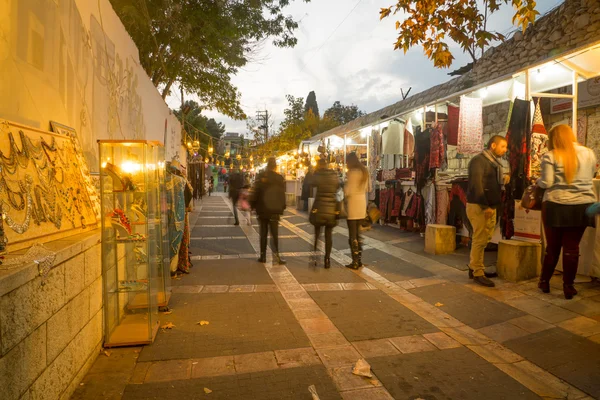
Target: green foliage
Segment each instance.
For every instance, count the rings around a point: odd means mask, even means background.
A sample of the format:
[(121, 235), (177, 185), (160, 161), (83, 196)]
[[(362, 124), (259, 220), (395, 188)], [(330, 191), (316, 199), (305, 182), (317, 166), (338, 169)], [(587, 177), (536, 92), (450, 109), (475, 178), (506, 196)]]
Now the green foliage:
[(435, 67), (444, 68), (450, 67), (454, 59), (447, 41), (448, 37), (455, 42), (476, 61), (478, 49), (484, 50), (491, 42), (505, 39), (501, 33), (487, 30), (487, 22), (488, 16), (499, 10), (500, 6), (504, 4), (511, 4), (515, 9), (513, 23), (522, 28), (523, 32), (534, 22), (539, 13), (536, 9), (536, 0), (484, 0), (481, 8), (478, 0), (397, 0), (396, 4), (380, 10), (380, 20), (397, 13), (404, 15), (404, 22), (396, 21), (396, 28), (400, 32), (393, 49), (402, 49), (405, 53), (412, 47), (421, 45), (428, 58), (433, 61)]
[(346, 106), (341, 104), (340, 101), (335, 101), (331, 108), (326, 110), (324, 114), (324, 118), (333, 121), (334, 125), (333, 127), (340, 125), (343, 125), (366, 114), (363, 111), (359, 110), (358, 106), (354, 105)]
[(316, 118), (320, 118), (319, 110), (315, 92), (313, 91), (312, 91), (308, 94), (304, 108), (305, 113), (311, 110), (314, 115)]
[(170, 92), (174, 83), (178, 83), (189, 93), (197, 93), (203, 108), (214, 109), (233, 118), (244, 119), (245, 115), (240, 106), (240, 93), (231, 81), (231, 76), (248, 63), (258, 45), (270, 38), (277, 47), (292, 47), (298, 42), (293, 33), (298, 26), (291, 16), (284, 16), (284, 9), (294, 0), (224, 0), (212, 1), (190, 0), (111, 0), (112, 5), (139, 49), (140, 63), (165, 98)]

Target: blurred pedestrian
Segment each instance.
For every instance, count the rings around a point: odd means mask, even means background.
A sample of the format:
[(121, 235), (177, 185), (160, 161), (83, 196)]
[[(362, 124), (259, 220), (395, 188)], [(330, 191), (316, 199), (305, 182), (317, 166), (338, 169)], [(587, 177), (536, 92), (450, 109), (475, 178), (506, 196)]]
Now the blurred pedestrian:
[[(337, 174), (334, 170), (328, 168), (327, 163), (325, 159), (320, 159), (317, 164), (317, 169), (312, 178), (311, 190), (313, 186), (317, 188), (316, 195), (309, 218), (311, 224), (314, 225), (314, 240), (313, 251), (317, 251), (321, 228), (325, 226), (325, 247), (324, 268), (330, 268), (330, 256), (332, 248), (332, 234), (333, 228), (337, 225), (337, 221), (339, 214), (339, 206), (336, 195), (339, 188), (339, 182)], [(317, 262), (314, 261), (315, 267)]]
[(238, 214), (237, 210), (240, 191), (243, 186), (243, 177), (241, 173), (237, 170), (233, 170), (230, 176), (229, 181), (229, 197), (233, 204), (233, 212), (235, 221), (234, 225), (239, 225), (239, 221)]
[(268, 159), (266, 170), (258, 175), (255, 181), (255, 187), (252, 202), (252, 206), (256, 211), (260, 226), (260, 255), (259, 262), (266, 262), (266, 250), (268, 233), (271, 232), (271, 245), (274, 261), (281, 265), (287, 262), (279, 255), (278, 230), (279, 219), (286, 207), (285, 196), (285, 182), (283, 177), (276, 172), (276, 159), (272, 157)]
[(367, 200), (367, 194), (370, 190), (370, 183), (368, 170), (360, 161), (356, 153), (349, 153), (346, 158), (346, 162), (348, 170), (346, 182), (344, 186), (344, 190), (346, 205), (349, 240), (352, 258), (352, 262), (345, 266), (352, 269), (359, 269), (362, 265), (362, 243), (360, 235), (360, 222), (366, 218)]

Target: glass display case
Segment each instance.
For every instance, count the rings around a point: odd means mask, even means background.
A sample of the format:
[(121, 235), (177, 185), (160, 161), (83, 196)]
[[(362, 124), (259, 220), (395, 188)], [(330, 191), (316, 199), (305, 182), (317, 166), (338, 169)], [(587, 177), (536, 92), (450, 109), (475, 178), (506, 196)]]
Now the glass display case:
[(161, 177), (164, 173), (164, 161), (160, 158), (162, 146), (155, 142), (138, 141), (99, 140), (102, 223), (102, 258), (105, 311), (105, 347), (147, 344), (153, 341), (159, 326), (158, 313), (159, 301), (164, 303), (168, 300), (165, 288), (171, 277), (166, 282), (163, 264), (162, 200), (160, 194)]

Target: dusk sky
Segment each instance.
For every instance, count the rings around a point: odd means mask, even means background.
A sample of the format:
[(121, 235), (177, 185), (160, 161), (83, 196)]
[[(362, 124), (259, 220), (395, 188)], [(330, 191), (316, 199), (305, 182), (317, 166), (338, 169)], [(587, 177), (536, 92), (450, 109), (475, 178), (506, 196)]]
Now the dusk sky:
[[(279, 49), (267, 42), (258, 56), (259, 60), (248, 65), (232, 80), (242, 93), (242, 106), (247, 115), (254, 117), (257, 110), (268, 110), (275, 119), (274, 129), (278, 128), (286, 105), (285, 94), (306, 98), (311, 89), (315, 91), (321, 114), (337, 100), (346, 105), (355, 104), (363, 111), (372, 112), (391, 104), (401, 99), (401, 88), (405, 91), (412, 87), (411, 95), (450, 79), (447, 73), (470, 62), (470, 58), (456, 46), (451, 49), (456, 58), (450, 70), (436, 69), (423, 53), (422, 48), (414, 48), (405, 55), (402, 51), (393, 51), (393, 45), (396, 37), (395, 22), (401, 14), (379, 21), (379, 9), (394, 3), (389, 0), (313, 0), (309, 3), (296, 0), (285, 12), (302, 21), (296, 33), (299, 42), (295, 48)], [(516, 29), (511, 23), (513, 8), (506, 6), (492, 17), (489, 27), (504, 34), (512, 33)], [(246, 122), (233, 120), (214, 111), (207, 111), (203, 113), (224, 123), (228, 132), (246, 133)], [(545, 0), (538, 2), (538, 9), (542, 15), (560, 4), (563, 0)], [(180, 106), (178, 98), (171, 97), (167, 100), (172, 109)]]

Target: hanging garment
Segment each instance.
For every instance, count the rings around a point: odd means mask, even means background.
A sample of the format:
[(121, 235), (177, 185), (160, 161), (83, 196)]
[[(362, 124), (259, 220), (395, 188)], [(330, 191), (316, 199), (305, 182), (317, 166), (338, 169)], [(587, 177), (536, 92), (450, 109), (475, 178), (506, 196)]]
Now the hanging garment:
[(442, 166), (444, 157), (445, 157), (445, 152), (443, 136), (442, 125), (438, 124), (431, 130), (430, 143), (430, 154), (429, 167), (430, 169), (439, 168)]
[(435, 207), (436, 209), (435, 199), (436, 197), (435, 186), (433, 182), (428, 182), (422, 190), (424, 201), (425, 223), (426, 225), (431, 224), (435, 224), (436, 214)]
[(449, 196), (450, 204), (448, 218), (448, 224), (456, 227), (458, 232), (463, 226), (469, 231), (470, 235), (473, 230), (466, 213), (466, 206), (467, 202), (466, 191), (468, 187), (468, 181), (463, 181), (459, 182), (453, 182)]
[(371, 134), (371, 141), (369, 149), (370, 155), (369, 169), (371, 180), (371, 190), (369, 193), (369, 200), (371, 201), (375, 200), (376, 196), (376, 187), (375, 183), (378, 177), (378, 171), (377, 169), (380, 164), (380, 156), (379, 152), (380, 146), (380, 135), (379, 130), (372, 129)]
[(458, 134), (459, 118), (460, 108), (448, 105), (448, 126), (447, 141), (448, 145), (456, 146), (458, 143)]
[[(584, 114), (577, 117), (577, 142), (583, 145), (587, 145), (587, 115)], [(572, 117), (569, 117), (569, 125), (573, 127), (572, 121)], [(587, 147), (593, 148), (595, 147), (588, 146)]]
[(508, 157), (510, 168), (511, 177), (509, 185), (504, 186), (506, 190), (503, 203), (505, 206), (502, 216), (502, 231), (503, 235), (506, 239), (510, 239), (514, 233), (514, 228), (513, 224), (514, 216), (514, 203), (515, 199), (521, 199), (525, 188), (528, 184), (527, 174), (530, 154), (529, 148), (529, 144), (531, 140), (530, 103), (531, 102), (519, 99), (515, 99), (506, 138), (508, 142)]
[(448, 223), (449, 200), (448, 189), (444, 186), (440, 187), (436, 185), (436, 222), (434, 223), (445, 225)]
[(388, 198), (388, 189), (381, 189), (379, 193), (379, 209), (381, 214), (381, 218), (385, 220), (387, 216), (386, 214)]
[(388, 128), (383, 134), (382, 147), (382, 154), (387, 155), (399, 155), (403, 154), (404, 148), (404, 124), (394, 120), (389, 123)]
[(595, 115), (588, 118), (588, 124), (587, 133), (586, 146), (594, 150), (595, 153), (598, 160), (600, 160), (600, 116)]
[(394, 202), (392, 211), (391, 216), (394, 217), (399, 217), (402, 203), (403, 192), (402, 188), (398, 186), (398, 187), (394, 192)]
[(401, 215), (403, 216), (407, 216), (407, 211), (409, 208), (410, 203), (414, 195), (414, 193), (411, 188), (405, 193), (404, 197), (403, 202), (401, 209)]
[(422, 132), (418, 126), (415, 133), (415, 181), (418, 188), (423, 186), (425, 182), (430, 176), (429, 162), (430, 154), (430, 143), (431, 130), (429, 129)]
[(457, 151), (462, 154), (477, 154), (481, 152), (484, 146), (483, 141), (483, 122), (482, 111), (483, 103), (481, 98), (469, 98), (462, 95), (460, 102), (460, 108), (458, 134), (458, 147)]
[(409, 119), (405, 126), (404, 135), (404, 141), (403, 152), (404, 156), (411, 157), (414, 153), (415, 142), (412, 123), (410, 119)]
[(530, 160), (528, 175), (531, 180), (537, 180), (541, 174), (541, 161), (542, 157), (548, 150), (548, 136), (543, 122), (540, 104), (540, 99), (538, 98), (533, 120), (530, 149)]

